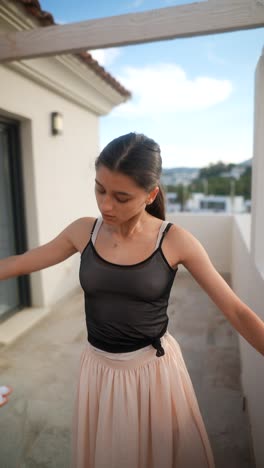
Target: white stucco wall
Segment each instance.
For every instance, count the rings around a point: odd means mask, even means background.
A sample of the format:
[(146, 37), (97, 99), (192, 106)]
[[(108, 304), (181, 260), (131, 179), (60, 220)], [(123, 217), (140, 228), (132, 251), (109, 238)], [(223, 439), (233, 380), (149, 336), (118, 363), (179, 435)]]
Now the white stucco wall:
[[(21, 121), (22, 152), (26, 213), (26, 225), (28, 240), (28, 249), (44, 244), (53, 238), (71, 222), (81, 216), (92, 216), (97, 214), (97, 207), (93, 191), (94, 187), (94, 173), (93, 162), (99, 150), (99, 120), (96, 115), (6, 67), (2, 66), (0, 70), (1, 93), (0, 98), (0, 114), (9, 116)], [(46, 306), (52, 304), (76, 287), (78, 283), (79, 254), (76, 254), (60, 264), (30, 275), (32, 294), (33, 306)], [(63, 136), (52, 136), (50, 130), (51, 111), (59, 111), (63, 114), (64, 127)]]
[(264, 157), (263, 153), (264, 141), (264, 48), (262, 54), (260, 57), (256, 68), (255, 77), (255, 92), (254, 115), (254, 149), (252, 165), (252, 213), (251, 236), (251, 250), (255, 263), (264, 276), (264, 250), (263, 246), (264, 232), (264, 190), (263, 186), (264, 168)]

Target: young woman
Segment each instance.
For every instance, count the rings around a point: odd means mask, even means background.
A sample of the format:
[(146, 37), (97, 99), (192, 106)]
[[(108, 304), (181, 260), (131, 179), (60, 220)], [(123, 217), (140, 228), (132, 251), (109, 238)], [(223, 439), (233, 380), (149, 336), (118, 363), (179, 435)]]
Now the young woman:
[(214, 468), (214, 458), (195, 394), (178, 342), (167, 330), (168, 322), (167, 309), (170, 292), (179, 264), (183, 264), (204, 289), (234, 327), (258, 351), (264, 355), (264, 324), (252, 310), (238, 298), (213, 266), (200, 242), (189, 232), (177, 225), (165, 221), (164, 199), (160, 183), (162, 164), (159, 145), (142, 134), (130, 133), (111, 141), (96, 159), (95, 195), (101, 216), (96, 219), (92, 217), (79, 218), (68, 226), (51, 242), (20, 255), (0, 260), (0, 279), (39, 270), (60, 262), (77, 252), (81, 253), (79, 277), (84, 293), (88, 339), (80, 358), (79, 375), (74, 406), (72, 441), (72, 468)]

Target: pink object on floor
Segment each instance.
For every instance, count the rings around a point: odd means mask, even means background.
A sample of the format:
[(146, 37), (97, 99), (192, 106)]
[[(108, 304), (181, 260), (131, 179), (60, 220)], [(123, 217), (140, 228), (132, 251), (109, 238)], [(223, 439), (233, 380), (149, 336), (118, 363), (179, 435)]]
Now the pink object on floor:
[(3, 385), (5, 386), (0, 386), (0, 395), (5, 396), (7, 396), (13, 392), (13, 391), (12, 387), (11, 387), (7, 385)]
[(8, 398), (3, 396), (0, 394), (0, 407), (4, 405), (8, 402)]

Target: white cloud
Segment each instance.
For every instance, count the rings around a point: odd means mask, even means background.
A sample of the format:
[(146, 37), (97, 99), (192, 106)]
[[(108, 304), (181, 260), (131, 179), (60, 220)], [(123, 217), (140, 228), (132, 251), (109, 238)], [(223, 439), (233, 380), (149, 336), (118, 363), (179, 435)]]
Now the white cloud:
[(121, 54), (121, 48), (109, 48), (107, 49), (98, 49), (90, 51), (88, 51), (92, 56), (95, 60), (97, 60), (100, 65), (106, 67), (111, 65), (118, 59)]
[(125, 67), (122, 74), (116, 77), (133, 95), (133, 99), (129, 102), (120, 105), (112, 112), (111, 116), (134, 117), (155, 117), (156, 115), (186, 111), (193, 111), (206, 109), (226, 100), (230, 95), (232, 91), (232, 83), (228, 80), (223, 80), (212, 78), (205, 76), (198, 76), (192, 79), (188, 78), (184, 70), (180, 67), (174, 64), (164, 63), (153, 65), (140, 68), (134, 67)]

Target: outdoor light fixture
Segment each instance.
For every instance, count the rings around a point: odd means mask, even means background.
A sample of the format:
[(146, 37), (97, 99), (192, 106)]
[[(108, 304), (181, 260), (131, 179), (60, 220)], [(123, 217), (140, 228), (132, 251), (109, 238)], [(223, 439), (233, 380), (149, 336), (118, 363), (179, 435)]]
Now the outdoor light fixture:
[(51, 115), (51, 125), (52, 135), (59, 135), (63, 133), (63, 117), (61, 113), (57, 112), (52, 112)]

